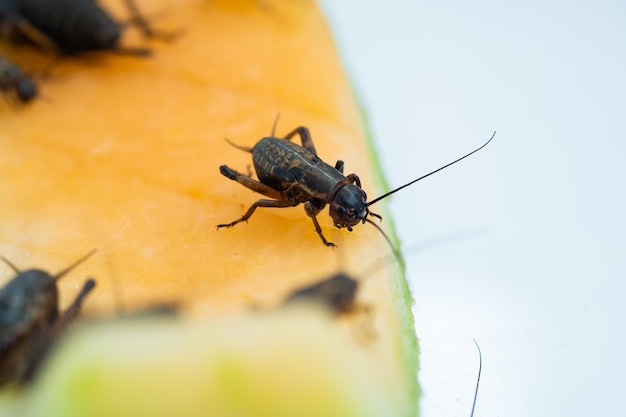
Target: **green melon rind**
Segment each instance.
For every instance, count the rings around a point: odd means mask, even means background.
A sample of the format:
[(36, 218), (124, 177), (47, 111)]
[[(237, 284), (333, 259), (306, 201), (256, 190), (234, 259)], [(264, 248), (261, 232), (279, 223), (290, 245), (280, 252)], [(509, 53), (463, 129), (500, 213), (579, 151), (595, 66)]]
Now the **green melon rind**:
[[(394, 302), (394, 309), (401, 331), (398, 335), (399, 356), (404, 364), (406, 385), (409, 397), (409, 407), (405, 416), (418, 416), (418, 404), (422, 393), (417, 378), (419, 367), (419, 345), (415, 327), (415, 323), (412, 308), (414, 302), (406, 275), (406, 266), (403, 254), (401, 254), (399, 273), (390, 275), (393, 280), (391, 284), (391, 292)], [(352, 91), (360, 112), (369, 162), (376, 186), (382, 192), (388, 192), (390, 188), (384, 175), (370, 128), (367, 122), (367, 112), (353, 86)], [(396, 248), (400, 248), (401, 244), (393, 218), (390, 214), (385, 201), (381, 201), (386, 224), (385, 229)]]
[[(398, 355), (404, 365), (405, 379), (409, 404), (406, 412), (400, 415), (413, 417), (418, 415), (418, 405), (421, 394), (421, 389), (418, 384), (417, 375), (419, 368), (419, 345), (415, 327), (414, 317), (412, 312), (413, 300), (406, 276), (406, 264), (403, 256), (400, 252), (400, 267), (397, 274), (391, 274), (393, 280), (390, 286), (394, 304), (394, 310), (400, 330), (397, 341)], [(384, 176), (370, 127), (368, 123), (367, 111), (359, 95), (358, 90), (350, 78), (350, 68), (338, 53), (339, 58), (347, 78), (354, 101), (358, 109), (365, 143), (370, 171), (374, 175), (373, 180), (376, 187), (381, 193), (388, 192), (390, 188)], [(387, 208), (387, 201), (381, 201), (382, 211), (385, 222), (385, 227), (386, 232), (396, 248), (401, 248), (401, 243), (396, 231), (395, 223)], [(333, 37), (337, 50), (341, 51), (341, 45), (337, 45), (337, 38)], [(332, 33), (332, 21), (329, 27)]]

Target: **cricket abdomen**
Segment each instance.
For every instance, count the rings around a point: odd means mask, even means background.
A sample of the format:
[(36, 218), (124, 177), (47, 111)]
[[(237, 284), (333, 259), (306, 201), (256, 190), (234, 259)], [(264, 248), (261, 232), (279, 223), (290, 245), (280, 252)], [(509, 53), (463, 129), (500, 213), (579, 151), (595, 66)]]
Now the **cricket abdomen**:
[(336, 169), (323, 161), (317, 156), (308, 150), (287, 140), (271, 137), (267, 137), (260, 140), (252, 149), (253, 161), (258, 178), (263, 183), (277, 190), (284, 191), (293, 183), (298, 183), (302, 189), (314, 198), (326, 201), (329, 193), (338, 182), (346, 180), (345, 176)]
[(19, 5), (19, 13), (35, 27), (49, 38), (62, 51), (66, 53), (75, 53), (83, 51), (114, 50), (118, 41), (121, 31), (120, 25), (116, 22), (93, 1), (75, 0), (62, 0), (52, 3), (39, 0), (20, 0)]

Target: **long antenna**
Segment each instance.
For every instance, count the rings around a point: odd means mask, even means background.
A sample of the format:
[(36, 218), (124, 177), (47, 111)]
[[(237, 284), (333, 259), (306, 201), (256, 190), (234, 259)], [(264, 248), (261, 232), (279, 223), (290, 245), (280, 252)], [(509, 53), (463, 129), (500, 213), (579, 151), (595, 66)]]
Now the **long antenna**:
[(275, 133), (276, 129), (281, 113), (279, 112), (278, 112), (274, 120), (271, 133), (271, 137), (275, 137)]
[(71, 265), (58, 273), (54, 276), (55, 281), (57, 281), (70, 271), (90, 257), (97, 252), (97, 249), (94, 249), (88, 253), (75, 262)]
[(478, 148), (471, 152), (458, 159), (443, 166), (435, 170), (412, 181), (393, 190), (388, 192), (377, 198), (367, 203), (366, 206), (369, 206), (387, 197), (392, 194), (421, 180), (446, 168), (464, 159), (477, 152), (483, 148), (490, 143), (495, 136), (496, 132), (494, 132), (490, 139), (484, 144)]
[(6, 264), (17, 274), (21, 273), (20, 272), (20, 271), (14, 264), (4, 257), (5, 256), (0, 255), (0, 259)]
[(479, 356), (479, 367), (478, 374), (474, 396), (472, 408), (471, 412), (470, 417), (473, 417), (476, 404), (481, 374), (482, 368), (482, 354), (479, 346), (475, 339), (473, 339), (473, 341), (476, 346), (478, 350)]
[(393, 253), (393, 254), (400, 265), (404, 265), (404, 261), (403, 260), (402, 255), (399, 249), (395, 248), (392, 242), (388, 236), (382, 229), (382, 228), (372, 221), (366, 218), (365, 217), (364, 221), (372, 225), (382, 234), (389, 245)]

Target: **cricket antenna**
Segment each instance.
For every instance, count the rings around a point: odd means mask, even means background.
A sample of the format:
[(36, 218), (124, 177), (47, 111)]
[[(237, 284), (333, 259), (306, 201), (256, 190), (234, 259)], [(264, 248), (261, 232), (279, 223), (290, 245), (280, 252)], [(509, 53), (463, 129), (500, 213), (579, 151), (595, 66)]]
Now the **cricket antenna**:
[(17, 274), (21, 273), (20, 272), (18, 268), (11, 262), (3, 256), (1, 255), (0, 254), (0, 259), (6, 264)]
[(372, 225), (382, 234), (389, 245), (396, 259), (400, 265), (403, 265), (404, 263), (402, 256), (399, 249), (395, 248), (393, 244), (388, 236), (382, 229), (382, 228), (372, 221), (367, 218), (364, 218), (363, 221), (368, 223)]
[(274, 120), (271, 133), (271, 137), (275, 137), (275, 133), (278, 121), (279, 121), (280, 116), (280, 112), (278, 112)]
[(494, 132), (490, 139), (484, 144), (478, 148), (471, 152), (454, 161), (447, 164), (431, 172), (416, 179), (393, 190), (388, 192), (377, 198), (367, 203), (366, 206), (369, 206), (387, 197), (392, 194), (421, 180), (446, 168), (464, 159), (477, 152), (483, 148), (490, 143), (495, 136), (496, 132)]
[(252, 147), (248, 147), (236, 144), (228, 139), (229, 138), (225, 138), (225, 141), (232, 146), (243, 151), (251, 153), (252, 151)]
[(474, 396), (471, 412), (470, 417), (473, 417), (475, 409), (479, 387), (480, 380), (481, 376), (482, 366), (482, 354), (479, 346), (475, 339), (473, 339), (473, 341), (477, 348), (479, 356), (479, 365), (478, 374)]
[(94, 249), (88, 253), (68, 267), (56, 274), (53, 278), (57, 281), (70, 271), (90, 257), (97, 252), (97, 249)]

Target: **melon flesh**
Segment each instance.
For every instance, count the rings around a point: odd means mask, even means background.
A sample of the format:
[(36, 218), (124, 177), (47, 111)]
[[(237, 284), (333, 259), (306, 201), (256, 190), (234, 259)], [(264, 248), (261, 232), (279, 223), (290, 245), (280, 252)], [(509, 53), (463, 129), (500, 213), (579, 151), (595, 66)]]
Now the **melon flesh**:
[[(155, 0), (138, 4), (147, 13), (167, 10), (155, 23), (160, 29), (183, 28), (185, 35), (172, 43), (150, 43), (155, 55), (148, 59), (107, 54), (92, 59), (63, 59), (42, 88), (46, 98), (18, 111), (0, 101), (0, 169), (6, 179), (0, 183), (0, 253), (22, 269), (36, 267), (56, 273), (95, 247), (99, 252), (59, 282), (63, 308), (70, 303), (87, 276), (96, 278), (97, 286), (85, 304), (84, 316), (120, 315), (121, 311), (167, 302), (179, 302), (185, 312), (182, 319), (126, 320), (78, 325), (54, 353), (32, 388), (20, 391), (0, 391), (0, 414), (79, 416), (194, 415), (231, 416), (415, 416), (417, 401), (417, 348), (408, 289), (401, 270), (380, 233), (369, 225), (358, 225), (352, 233), (334, 228), (326, 208), (318, 217), (326, 237), (339, 246), (333, 250), (323, 245), (302, 207), (283, 209), (258, 209), (248, 222), (216, 232), (215, 225), (238, 219), (260, 196), (219, 174), (222, 163), (244, 173), (252, 168), (251, 155), (229, 146), (223, 138), (248, 147), (271, 132), (273, 121), (280, 112), (276, 135), (283, 136), (301, 124), (309, 128), (319, 156), (333, 166), (338, 159), (345, 160), (345, 173), (357, 173), (370, 199), (382, 193), (360, 113), (336, 53), (330, 33), (315, 3), (306, 1), (179, 1), (171, 4)], [(361, 280), (358, 302), (369, 307), (371, 314), (337, 318), (318, 306), (278, 307), (292, 290), (341, 271)], [(30, 69), (48, 61), (36, 52), (3, 45), (1, 52)], [(101, 2), (121, 21), (127, 14), (120, 2)], [(124, 35), (123, 44), (144, 46), (146, 42), (129, 28)], [(358, 333), (367, 320), (376, 336), (364, 339)], [(10, 268), (0, 264), (0, 285), (12, 277)], [(391, 233), (388, 217), (381, 225)]]

